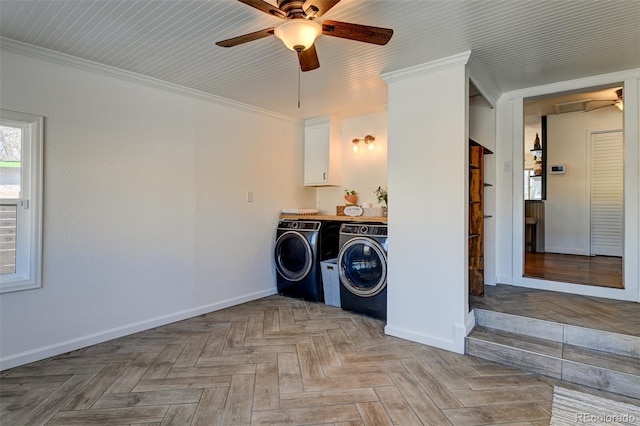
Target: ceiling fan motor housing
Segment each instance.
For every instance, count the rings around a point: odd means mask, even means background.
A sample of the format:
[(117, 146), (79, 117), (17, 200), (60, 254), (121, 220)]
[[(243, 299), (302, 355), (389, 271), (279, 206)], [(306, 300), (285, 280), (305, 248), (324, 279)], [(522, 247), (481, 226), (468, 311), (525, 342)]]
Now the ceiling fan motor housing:
[[(286, 13), (288, 18), (296, 18), (294, 17), (305, 18), (306, 16), (305, 12), (303, 9), (304, 1), (298, 0), (278, 0), (277, 3), (279, 9)], [(314, 8), (310, 8), (311, 10)]]

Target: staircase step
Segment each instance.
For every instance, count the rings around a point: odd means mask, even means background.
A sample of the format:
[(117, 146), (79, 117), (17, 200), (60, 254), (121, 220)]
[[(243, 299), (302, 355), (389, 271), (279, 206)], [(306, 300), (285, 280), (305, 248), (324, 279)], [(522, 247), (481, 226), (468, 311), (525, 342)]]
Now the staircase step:
[(640, 337), (615, 333), (543, 320), (525, 317), (480, 309), (474, 309), (477, 326), (500, 330), (562, 343), (635, 358), (640, 358)]
[(497, 330), (477, 326), (467, 337), (467, 354), (539, 374), (560, 379), (562, 364), (562, 344), (558, 342)]
[(563, 359), (579, 363), (591, 365), (601, 368), (639, 376), (640, 376), (640, 359), (638, 358), (613, 354), (602, 351), (587, 349), (582, 347), (565, 344), (563, 348)]
[[(485, 311), (476, 313), (477, 325), (467, 337), (466, 344), (467, 354), (557, 379), (588, 386), (605, 391), (640, 399), (640, 357), (638, 353), (640, 345), (640, 339), (634, 336), (630, 336), (539, 320), (534, 320), (513, 315)], [(550, 338), (545, 338), (545, 327)]]
[(561, 378), (567, 381), (587, 385), (599, 389), (637, 398), (640, 398), (640, 359), (632, 357), (622, 356), (600, 351), (587, 349), (570, 345), (564, 345)]
[(542, 320), (480, 309), (474, 309), (476, 321), (476, 325), (503, 331), (560, 342), (563, 340), (563, 333), (562, 324), (549, 321)]

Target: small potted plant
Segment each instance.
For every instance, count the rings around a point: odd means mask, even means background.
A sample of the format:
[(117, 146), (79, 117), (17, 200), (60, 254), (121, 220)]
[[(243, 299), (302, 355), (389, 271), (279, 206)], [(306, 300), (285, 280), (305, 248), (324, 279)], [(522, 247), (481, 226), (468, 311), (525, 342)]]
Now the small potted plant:
[(345, 190), (345, 195), (344, 197), (348, 204), (349, 205), (356, 205), (358, 200), (358, 196), (356, 191), (354, 190)]
[(378, 203), (382, 203), (384, 202), (383, 212), (383, 216), (387, 215), (388, 189), (383, 189), (379, 186), (374, 192), (377, 198)]

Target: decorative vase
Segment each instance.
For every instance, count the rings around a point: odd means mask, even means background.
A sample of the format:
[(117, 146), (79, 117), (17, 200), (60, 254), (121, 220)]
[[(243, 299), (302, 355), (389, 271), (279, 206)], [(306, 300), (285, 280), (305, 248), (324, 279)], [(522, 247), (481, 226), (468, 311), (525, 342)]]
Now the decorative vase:
[(348, 204), (351, 205), (355, 205), (357, 204), (358, 196), (356, 195), (345, 195), (344, 197)]
[(536, 133), (536, 137), (535, 137), (533, 150), (541, 150), (541, 142), (538, 133)]

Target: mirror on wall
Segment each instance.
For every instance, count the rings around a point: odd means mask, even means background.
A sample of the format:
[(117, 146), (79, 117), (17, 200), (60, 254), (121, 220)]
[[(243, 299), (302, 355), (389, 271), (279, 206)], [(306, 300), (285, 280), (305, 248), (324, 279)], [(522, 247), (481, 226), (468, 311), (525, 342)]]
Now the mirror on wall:
[(524, 277), (624, 289), (622, 273), (623, 245), (623, 112), (624, 104), (622, 84), (612, 85), (524, 100), (524, 155), (523, 162), (524, 184), (524, 240)]

